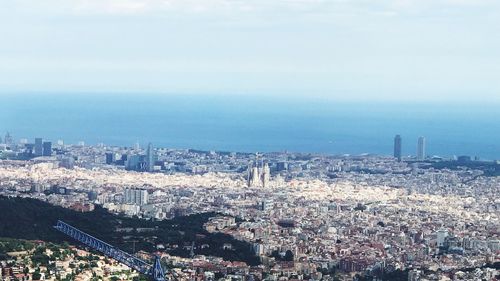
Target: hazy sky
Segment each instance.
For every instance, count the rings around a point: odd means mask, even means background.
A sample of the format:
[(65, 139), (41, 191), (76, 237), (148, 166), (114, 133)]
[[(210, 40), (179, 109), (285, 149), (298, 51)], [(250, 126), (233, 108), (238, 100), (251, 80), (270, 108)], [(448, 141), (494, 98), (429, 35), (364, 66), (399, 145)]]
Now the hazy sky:
[(500, 101), (500, 1), (494, 0), (116, 0), (3, 0), (0, 9), (0, 92), (142, 92), (161, 93), (220, 94), (324, 96), (336, 99), (361, 100), (474, 100), (483, 102)]

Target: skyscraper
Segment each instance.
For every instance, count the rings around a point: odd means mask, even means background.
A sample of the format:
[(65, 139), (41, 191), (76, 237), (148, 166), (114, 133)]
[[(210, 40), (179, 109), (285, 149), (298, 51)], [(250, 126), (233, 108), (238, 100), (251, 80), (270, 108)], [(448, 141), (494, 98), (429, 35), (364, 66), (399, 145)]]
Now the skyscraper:
[(154, 169), (155, 160), (154, 159), (154, 149), (152, 143), (149, 143), (148, 145), (146, 159), (146, 168), (148, 172), (152, 172)]
[(50, 142), (43, 142), (43, 156), (52, 156), (52, 143)]
[[(4, 143), (8, 145), (14, 144), (13, 143), (13, 139), (9, 132), (7, 132), (4, 138)], [(0, 141), (1, 143), (1, 139)]]
[(131, 155), (127, 156), (127, 159), (125, 163), (125, 166), (127, 170), (138, 170), (139, 168), (139, 164), (141, 160), (141, 156), (139, 155)]
[(398, 159), (398, 161), (401, 161), (402, 151), (402, 139), (400, 135), (396, 135), (394, 139), (394, 157)]
[(114, 163), (115, 159), (115, 154), (111, 152), (107, 152), (106, 154), (105, 152), (105, 163), (109, 165)]
[(425, 137), (422, 136), (418, 138), (417, 151), (417, 160), (424, 160), (426, 156), (425, 151), (425, 146), (426, 142)]
[(34, 155), (38, 157), (43, 155), (43, 142), (42, 138), (35, 138), (35, 144), (34, 151)]

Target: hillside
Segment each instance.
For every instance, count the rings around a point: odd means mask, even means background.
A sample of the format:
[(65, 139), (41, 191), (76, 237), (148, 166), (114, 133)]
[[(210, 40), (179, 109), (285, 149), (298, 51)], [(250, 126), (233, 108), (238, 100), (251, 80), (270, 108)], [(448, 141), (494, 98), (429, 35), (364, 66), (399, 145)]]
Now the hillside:
[[(190, 251), (188, 246), (194, 241), (196, 245), (206, 244), (210, 246), (203, 249), (196, 247), (195, 254), (200, 254), (218, 256), (231, 261), (244, 261), (254, 266), (259, 263), (258, 258), (254, 255), (250, 244), (236, 240), (225, 234), (212, 234), (205, 231), (202, 226), (215, 213), (205, 213), (175, 218), (171, 220), (159, 221), (151, 221), (111, 214), (105, 209), (98, 207), (92, 212), (82, 213), (49, 204), (40, 200), (25, 198), (11, 198), (0, 196), (0, 237), (56, 242), (67, 241), (76, 245), (76, 242), (55, 230), (52, 226), (60, 219), (100, 239), (131, 253), (133, 246), (132, 240), (138, 241), (135, 246), (136, 251), (143, 250), (150, 252), (155, 251), (156, 244), (164, 244), (167, 248), (167, 252), (175, 255), (188, 257)], [(223, 243), (229, 243), (233, 244), (233, 250), (223, 250)], [(138, 232), (136, 228), (147, 228), (148, 231)], [(131, 232), (124, 232), (123, 228), (133, 228)]]

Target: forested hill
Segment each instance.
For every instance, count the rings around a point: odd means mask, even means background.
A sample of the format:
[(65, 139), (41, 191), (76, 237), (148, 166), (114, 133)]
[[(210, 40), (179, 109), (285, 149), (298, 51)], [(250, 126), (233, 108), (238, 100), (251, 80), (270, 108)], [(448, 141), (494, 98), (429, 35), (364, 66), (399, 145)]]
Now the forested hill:
[[(200, 254), (218, 256), (230, 261), (244, 261), (252, 265), (259, 264), (258, 258), (254, 255), (250, 244), (236, 240), (225, 234), (212, 234), (205, 231), (202, 226), (215, 213), (206, 213), (174, 218), (173, 220), (152, 221), (112, 214), (98, 205), (94, 211), (82, 213), (61, 207), (52, 205), (36, 199), (0, 196), (0, 237), (4, 237), (33, 240), (41, 240), (55, 242), (67, 241), (73, 244), (78, 243), (53, 228), (58, 220), (62, 220), (102, 240), (129, 252), (132, 252), (132, 241), (136, 240), (136, 251), (141, 250), (151, 252), (156, 250), (156, 245), (161, 243), (168, 247), (172, 247), (166, 251), (172, 254), (182, 256), (189, 256), (189, 247), (194, 240), (195, 245), (207, 244), (210, 246), (203, 249), (196, 247), (195, 254)], [(233, 245), (233, 250), (222, 249), (225, 242)], [(146, 228), (150, 231), (136, 232), (136, 228)], [(123, 232), (123, 228), (132, 228), (132, 232)]]

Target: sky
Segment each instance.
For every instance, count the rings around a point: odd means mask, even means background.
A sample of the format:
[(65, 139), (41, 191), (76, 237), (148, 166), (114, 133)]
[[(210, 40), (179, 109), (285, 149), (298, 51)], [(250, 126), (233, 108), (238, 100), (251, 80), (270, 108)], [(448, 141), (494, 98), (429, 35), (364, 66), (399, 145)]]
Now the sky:
[(210, 0), (3, 0), (0, 9), (0, 93), (141, 93), (207, 95), (214, 94), (243, 95), (275, 95), (281, 97), (324, 97), (336, 100), (365, 101), (473, 101), (487, 104), (500, 101), (500, 0)]

